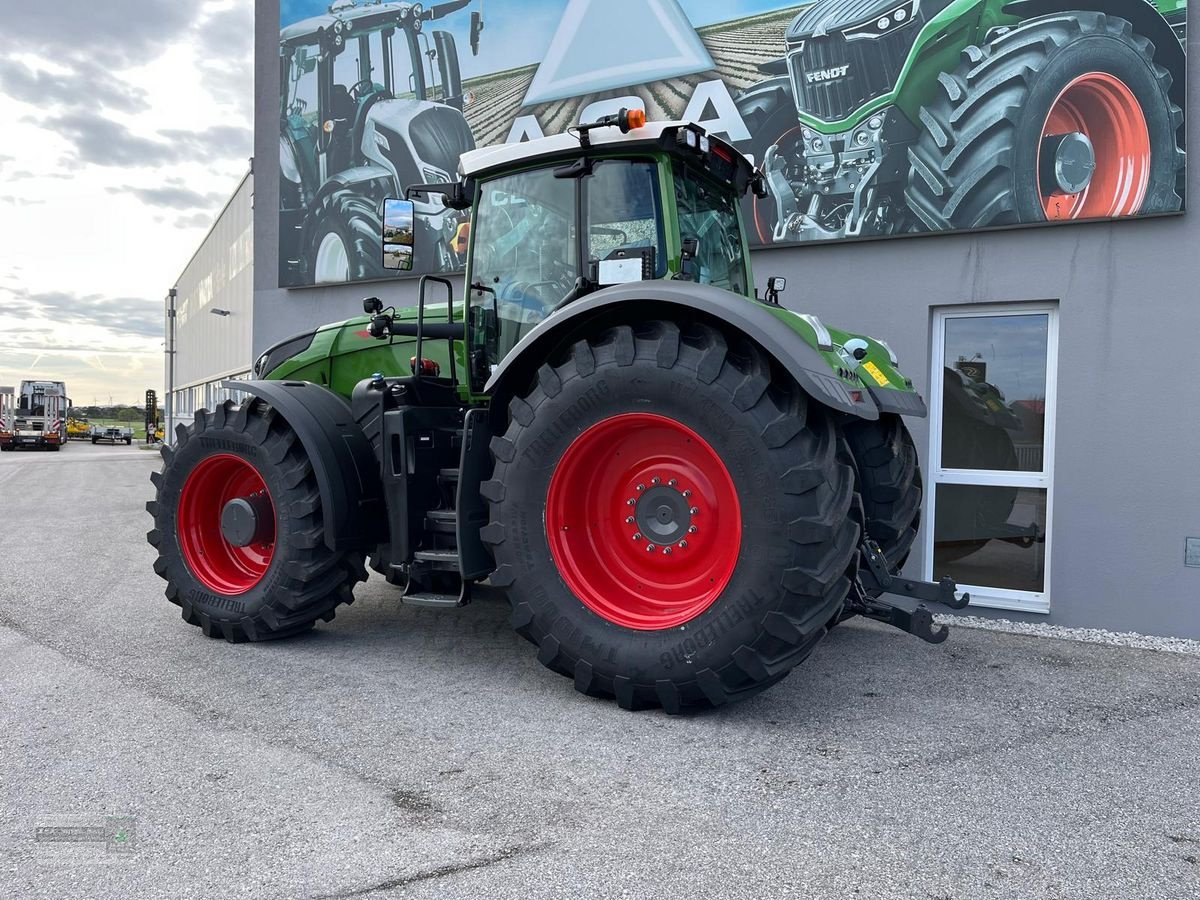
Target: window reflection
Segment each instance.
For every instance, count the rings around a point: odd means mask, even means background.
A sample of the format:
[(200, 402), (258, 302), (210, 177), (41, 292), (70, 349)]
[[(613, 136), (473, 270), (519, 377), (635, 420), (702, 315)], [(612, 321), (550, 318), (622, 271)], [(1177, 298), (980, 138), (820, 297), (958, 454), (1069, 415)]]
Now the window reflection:
[(1045, 545), (1047, 493), (1046, 489), (950, 484), (942, 484), (937, 487), (934, 544), (934, 577), (949, 575), (960, 583), (1023, 591), (1043, 592), (1045, 588)]
[(942, 419), (942, 468), (1040, 472), (1044, 470), (1046, 372), (1049, 318), (1046, 314), (954, 317), (945, 322), (945, 359)]

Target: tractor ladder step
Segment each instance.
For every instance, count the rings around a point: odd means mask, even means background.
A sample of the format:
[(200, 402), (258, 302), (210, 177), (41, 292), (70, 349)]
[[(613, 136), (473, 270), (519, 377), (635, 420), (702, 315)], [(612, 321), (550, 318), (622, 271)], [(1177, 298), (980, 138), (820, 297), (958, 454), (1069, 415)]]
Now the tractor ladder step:
[(457, 531), (457, 516), (456, 511), (452, 510), (431, 510), (426, 513), (425, 524), (425, 530), (439, 534), (455, 535)]
[(414, 607), (441, 610), (459, 608), (467, 604), (462, 595), (427, 593), (417, 593), (403, 596), (402, 601), (405, 605)]
[(457, 550), (448, 549), (417, 550), (413, 557), (416, 562), (425, 564), (429, 569), (457, 573), (459, 569), (459, 556)]

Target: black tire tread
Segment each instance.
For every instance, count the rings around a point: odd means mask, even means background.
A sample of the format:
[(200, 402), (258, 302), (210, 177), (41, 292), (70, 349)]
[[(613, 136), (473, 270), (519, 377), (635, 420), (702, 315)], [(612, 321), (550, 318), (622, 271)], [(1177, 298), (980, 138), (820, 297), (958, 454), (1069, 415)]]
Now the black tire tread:
[[(635, 326), (620, 325), (581, 340), (541, 370), (525, 396), (514, 399), (507, 432), (493, 440), (494, 474), (484, 488), (492, 521), (486, 536), (498, 564), (491, 583), (509, 593), (512, 628), (539, 648), (538, 659), (549, 668), (573, 680), (577, 690), (588, 695), (613, 698), (626, 710), (662, 707), (668, 714), (723, 704), (751, 696), (780, 680), (809, 655), (841, 611), (857, 568), (862, 509), (855, 496), (852, 466), (839, 450), (840, 441), (831, 419), (791, 381), (772, 376), (768, 360), (757, 347), (696, 322), (650, 321)], [(797, 514), (789, 529), (794, 561), (780, 574), (779, 600), (764, 617), (756, 639), (740, 648), (723, 666), (700, 669), (683, 678), (639, 682), (622, 675), (603, 676), (593, 661), (566, 648), (521, 596), (530, 586), (519, 583), (519, 567), (505, 540), (506, 482), (527, 406), (534, 413), (569, 380), (588, 376), (604, 365), (632, 365), (636, 359), (660, 368), (684, 367), (701, 382), (719, 384), (759, 429), (771, 451), (805, 462), (786, 471), (778, 492)]]
[[(145, 507), (154, 519), (154, 528), (147, 533), (147, 541), (158, 551), (153, 570), (166, 581), (165, 597), (180, 608), (184, 622), (201, 628), (204, 634), (236, 643), (289, 637), (309, 630), (319, 620), (332, 621), (336, 607), (353, 602), (353, 586), (367, 577), (361, 552), (334, 552), (325, 545), (319, 492), (312, 466), (291, 427), (272, 409), (256, 397), (237, 405), (230, 399), (215, 410), (198, 410), (190, 427), (181, 424), (176, 431), (176, 446), (162, 445), (163, 470), (150, 476), (157, 494)], [(292, 547), (304, 551), (279, 562), (282, 575), (257, 613), (228, 619), (216, 618), (196, 608), (182, 592), (172, 570), (185, 564), (176, 538), (175, 508), (163, 495), (167, 472), (182, 447), (202, 433), (228, 428), (249, 435), (266, 450), (269, 459), (285, 472), (286, 495), (273, 500), (289, 504), (294, 523)]]

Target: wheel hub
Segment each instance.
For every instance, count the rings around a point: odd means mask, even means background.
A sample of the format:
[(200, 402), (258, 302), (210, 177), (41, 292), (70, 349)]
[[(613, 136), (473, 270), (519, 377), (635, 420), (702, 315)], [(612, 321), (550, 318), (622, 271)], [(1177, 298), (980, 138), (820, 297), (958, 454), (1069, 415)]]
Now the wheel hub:
[(269, 498), (261, 491), (244, 498), (238, 497), (230, 500), (224, 505), (221, 515), (221, 531), (226, 540), (235, 547), (242, 547), (273, 542), (274, 521), (273, 512)]
[(691, 504), (676, 480), (671, 478), (671, 484), (661, 484), (644, 491), (635, 506), (634, 524), (638, 532), (649, 541), (665, 546), (675, 544), (685, 539), (692, 522)]
[(1082, 132), (1077, 131), (1064, 134), (1047, 135), (1043, 137), (1040, 157), (1042, 169), (1040, 174), (1043, 193), (1048, 195), (1057, 192), (1065, 194), (1078, 194), (1088, 187), (1096, 167), (1095, 151), (1089, 138)]

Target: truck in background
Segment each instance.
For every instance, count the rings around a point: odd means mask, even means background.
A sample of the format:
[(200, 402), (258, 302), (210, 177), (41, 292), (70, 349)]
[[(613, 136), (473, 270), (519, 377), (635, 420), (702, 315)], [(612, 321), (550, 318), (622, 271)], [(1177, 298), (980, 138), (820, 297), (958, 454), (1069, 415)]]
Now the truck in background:
[(43, 449), (58, 451), (67, 442), (66, 415), (70, 402), (63, 382), (45, 381), (22, 381), (14, 406), (11, 402), (12, 392), (10, 387), (6, 395), (11, 401), (0, 406), (0, 449), (7, 451), (19, 448)]

